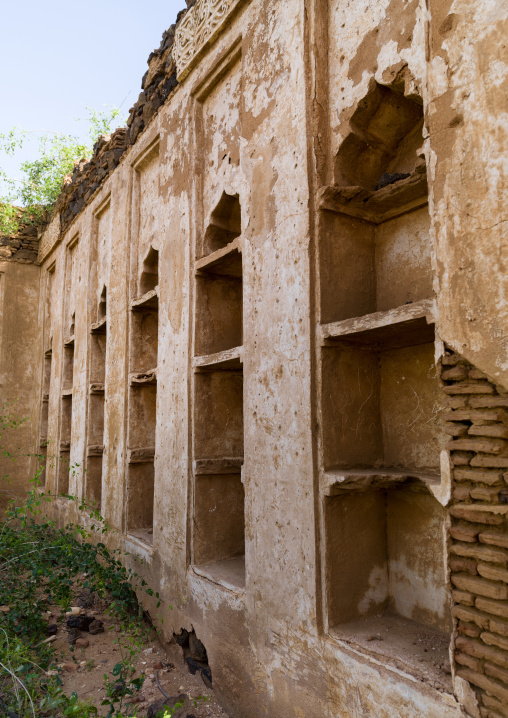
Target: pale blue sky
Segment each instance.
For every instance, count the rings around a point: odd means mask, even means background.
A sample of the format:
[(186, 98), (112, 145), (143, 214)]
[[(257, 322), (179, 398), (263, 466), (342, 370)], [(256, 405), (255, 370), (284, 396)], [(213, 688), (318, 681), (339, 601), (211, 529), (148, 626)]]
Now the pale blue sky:
[[(175, 22), (177, 12), (186, 6), (185, 0), (152, 0), (145, 2), (138, 0), (89, 0), (85, 3), (81, 0), (6, 0), (2, 4), (2, 39), (0, 43), (0, 65), (2, 84), (0, 107), (0, 133), (17, 126), (30, 130), (50, 130), (85, 136), (85, 122), (76, 123), (73, 118), (86, 117), (86, 105), (98, 109), (106, 105), (121, 106), (124, 117), (140, 93), (141, 79), (147, 68), (147, 57), (159, 45), (163, 31)], [(20, 160), (6, 159), (3, 152), (0, 156), (0, 165), (12, 176), (18, 176), (17, 169)], [(28, 147), (22, 151), (24, 160), (33, 150)]]

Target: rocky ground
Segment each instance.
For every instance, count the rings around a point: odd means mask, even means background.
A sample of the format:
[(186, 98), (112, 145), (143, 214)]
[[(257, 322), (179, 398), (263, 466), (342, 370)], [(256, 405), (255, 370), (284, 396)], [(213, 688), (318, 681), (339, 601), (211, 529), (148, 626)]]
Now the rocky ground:
[[(170, 645), (163, 647), (154, 631), (148, 628), (138, 647), (134, 659), (137, 676), (145, 673), (146, 679), (140, 692), (132, 699), (126, 699), (124, 715), (154, 718), (165, 703), (172, 708), (179, 699), (185, 705), (175, 713), (175, 718), (228, 718), (226, 714), (215, 699), (209, 680), (209, 670), (202, 661), (203, 656), (198, 654), (205, 650), (193, 634), (179, 639), (184, 645), (183, 649), (176, 641)], [(106, 695), (104, 673), (114, 684), (113, 667), (126, 656), (124, 645), (134, 645), (123, 625), (118, 619), (110, 617), (104, 606), (96, 605), (92, 608), (73, 607), (73, 615), (62, 616), (55, 610), (49, 618), (49, 632), (57, 631), (51, 639), (56, 650), (64, 691), (69, 695), (74, 692), (84, 701), (91, 701), (99, 710), (99, 715), (106, 716), (108, 706), (100, 707)], [(162, 689), (170, 698), (166, 700), (157, 685), (156, 676)], [(195, 676), (190, 672), (189, 666), (195, 671)]]

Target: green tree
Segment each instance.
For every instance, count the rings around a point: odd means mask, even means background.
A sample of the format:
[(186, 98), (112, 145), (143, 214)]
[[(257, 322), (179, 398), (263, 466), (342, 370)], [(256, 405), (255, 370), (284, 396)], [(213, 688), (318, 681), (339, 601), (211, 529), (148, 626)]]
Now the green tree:
[(0, 236), (9, 236), (16, 233), (21, 222), (39, 222), (45, 213), (53, 207), (61, 191), (64, 177), (72, 171), (76, 161), (91, 158), (93, 146), (100, 134), (110, 133), (114, 127), (122, 124), (119, 108), (107, 108), (98, 111), (87, 107), (88, 112), (86, 140), (76, 136), (55, 132), (33, 133), (25, 129), (15, 127), (6, 133), (0, 133), (0, 149), (5, 155), (12, 156), (22, 149), (28, 138), (35, 134), (38, 140), (37, 156), (32, 160), (21, 162), (20, 169), (22, 174), (21, 179), (14, 179), (0, 166)]

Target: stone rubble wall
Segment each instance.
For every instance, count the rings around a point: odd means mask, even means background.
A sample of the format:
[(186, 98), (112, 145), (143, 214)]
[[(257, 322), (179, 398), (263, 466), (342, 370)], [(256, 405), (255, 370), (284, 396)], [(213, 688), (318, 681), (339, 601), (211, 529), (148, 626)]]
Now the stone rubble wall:
[(444, 392), (448, 395), (447, 432), (452, 437), (448, 445), (453, 467), (449, 562), (456, 635), (454, 656), (456, 673), (472, 685), (477, 693), (482, 718), (508, 717), (508, 392), (495, 384), (458, 354), (447, 352), (442, 360), (441, 377)]
[(33, 224), (21, 225), (17, 233), (13, 236), (4, 236), (0, 237), (0, 260), (9, 260), (24, 263), (35, 264), (38, 262), (39, 242), (37, 226)]

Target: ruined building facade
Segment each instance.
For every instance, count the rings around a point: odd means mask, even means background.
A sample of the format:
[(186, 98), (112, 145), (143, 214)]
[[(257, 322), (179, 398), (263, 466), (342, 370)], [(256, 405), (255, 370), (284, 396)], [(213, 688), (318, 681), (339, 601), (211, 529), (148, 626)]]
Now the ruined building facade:
[[(92, 160), (80, 163), (66, 182), (52, 220), (40, 238), (37, 261), (14, 239), (0, 246), (2, 391), (16, 395), (27, 416), (26, 440), (46, 454), (45, 489), (95, 500), (116, 531), (113, 539), (162, 598), (162, 606), (145, 599), (154, 621), (162, 615), (165, 640), (192, 628), (206, 647), (216, 694), (234, 718), (269, 718), (499, 718), (508, 715), (508, 340), (506, 188), (508, 6), (499, 0), (197, 0), (164, 35), (160, 49), (151, 54), (141, 93), (125, 128), (97, 142)], [(63, 518), (86, 520), (67, 499), (57, 499), (54, 511)], [(20, 485), (29, 474), (28, 458), (14, 476)]]

